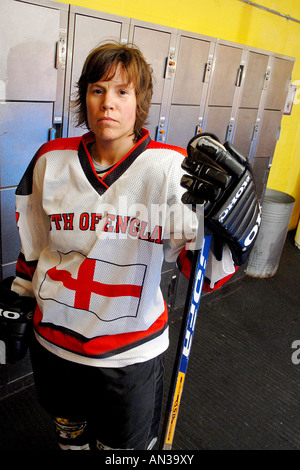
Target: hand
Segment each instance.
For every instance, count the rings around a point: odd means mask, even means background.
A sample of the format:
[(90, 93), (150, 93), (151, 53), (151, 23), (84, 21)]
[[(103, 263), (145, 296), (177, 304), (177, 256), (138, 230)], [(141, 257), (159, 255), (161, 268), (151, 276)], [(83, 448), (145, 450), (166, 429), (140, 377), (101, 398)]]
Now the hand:
[[(189, 173), (181, 178), (181, 185), (187, 190), (183, 195), (182, 200), (186, 205), (204, 204), (206, 225), (211, 229), (214, 235), (215, 246), (219, 246), (226, 242), (230, 248), (235, 264), (240, 265), (244, 263), (249, 255), (257, 235), (261, 220), (260, 207), (257, 196), (251, 167), (247, 159), (228, 142), (222, 146), (214, 134), (201, 134), (194, 137), (187, 146), (188, 157), (183, 161), (182, 168)], [(220, 260), (222, 250), (217, 249), (215, 254)]]
[(6, 346), (6, 354), (8, 362), (14, 363), (24, 358), (28, 349), (29, 339), (29, 334), (32, 327), (32, 319), (35, 306), (35, 299), (29, 297), (21, 296), (11, 290), (10, 288), (13, 278), (6, 278), (0, 285), (0, 337), (4, 342)]

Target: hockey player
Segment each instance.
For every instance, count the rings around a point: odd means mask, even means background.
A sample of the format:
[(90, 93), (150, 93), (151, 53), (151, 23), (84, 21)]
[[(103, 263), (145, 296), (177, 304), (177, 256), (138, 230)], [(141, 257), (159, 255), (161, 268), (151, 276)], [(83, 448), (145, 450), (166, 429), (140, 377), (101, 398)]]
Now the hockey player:
[[(29, 299), (36, 299), (30, 349), (36, 387), (40, 403), (54, 418), (59, 445), (63, 449), (152, 449), (157, 438), (162, 400), (163, 354), (168, 346), (168, 322), (167, 311), (160, 289), (160, 275), (163, 259), (173, 262), (195, 236), (198, 221), (193, 209), (195, 204), (206, 202), (206, 222), (216, 234), (212, 266), (219, 266), (216, 281), (234, 272), (236, 266), (244, 262), (253, 244), (259, 220), (259, 211), (251, 171), (246, 160), (231, 148), (227, 149), (210, 136), (197, 136), (188, 146), (188, 159), (182, 149), (153, 142), (144, 128), (151, 102), (152, 90), (151, 69), (135, 46), (110, 43), (97, 48), (87, 56), (78, 84), (77, 113), (79, 125), (86, 124), (90, 131), (81, 137), (58, 139), (44, 144), (37, 152), (27, 169), (16, 191), (17, 220), (22, 247), (12, 285), (2, 286), (1, 307), (13, 315), (4, 323), (6, 338), (16, 345), (10, 357), (25, 354), (17, 348), (21, 343), (13, 316), (18, 315), (19, 332), (28, 323), (27, 313), (32, 311), (32, 304), (27, 305)], [(213, 277), (208, 288), (213, 288)]]

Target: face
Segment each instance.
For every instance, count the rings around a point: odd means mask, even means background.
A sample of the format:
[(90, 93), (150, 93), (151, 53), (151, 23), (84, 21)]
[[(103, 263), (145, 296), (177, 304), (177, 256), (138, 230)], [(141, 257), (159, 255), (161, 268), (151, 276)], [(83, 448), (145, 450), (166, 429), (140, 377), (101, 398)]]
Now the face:
[(90, 129), (93, 131), (96, 137), (96, 142), (106, 146), (110, 144), (127, 147), (133, 144), (134, 137), (133, 133), (136, 117), (136, 112), (137, 104), (135, 90), (132, 83), (128, 84), (126, 74), (120, 64), (117, 67), (114, 77), (108, 81), (99, 81), (88, 85), (87, 93), (86, 97), (87, 117)]

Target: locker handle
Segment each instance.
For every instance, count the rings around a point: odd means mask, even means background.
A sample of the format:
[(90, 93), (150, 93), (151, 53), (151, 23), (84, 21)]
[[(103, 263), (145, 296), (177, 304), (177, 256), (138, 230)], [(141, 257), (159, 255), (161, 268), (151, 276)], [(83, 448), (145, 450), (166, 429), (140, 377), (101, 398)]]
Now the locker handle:
[(50, 128), (48, 132), (48, 141), (51, 141), (55, 139), (56, 134), (56, 130), (54, 128)]
[(236, 86), (239, 87), (241, 86), (241, 84), (243, 76), (244, 69), (244, 65), (240, 65), (238, 71), (236, 83)]

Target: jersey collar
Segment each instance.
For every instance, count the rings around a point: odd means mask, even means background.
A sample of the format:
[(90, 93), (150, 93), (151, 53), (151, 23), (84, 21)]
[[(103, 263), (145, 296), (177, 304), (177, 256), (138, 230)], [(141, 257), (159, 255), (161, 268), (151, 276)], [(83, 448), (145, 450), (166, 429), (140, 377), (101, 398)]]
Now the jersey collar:
[(93, 131), (83, 135), (81, 139), (78, 151), (79, 160), (83, 170), (87, 178), (96, 191), (101, 195), (125, 172), (136, 159), (148, 146), (151, 140), (148, 130), (142, 128), (142, 133), (141, 137), (134, 147), (118, 162), (101, 178), (97, 175), (91, 156), (88, 150), (88, 145), (96, 140)]

